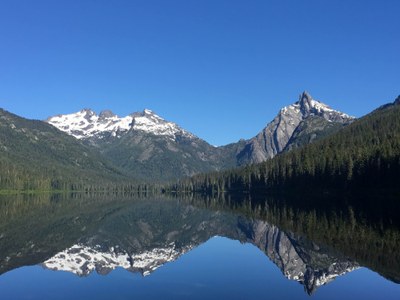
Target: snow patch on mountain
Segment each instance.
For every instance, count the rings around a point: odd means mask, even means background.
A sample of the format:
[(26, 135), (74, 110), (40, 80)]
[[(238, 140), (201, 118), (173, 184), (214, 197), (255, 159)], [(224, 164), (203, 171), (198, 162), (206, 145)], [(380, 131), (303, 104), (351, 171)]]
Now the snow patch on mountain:
[[(326, 271), (322, 271), (314, 280), (315, 289), (323, 285), (325, 285), (329, 283), (335, 279), (336, 278), (344, 275), (360, 268), (359, 266), (349, 266), (346, 268), (341, 268), (341, 266), (337, 267), (338, 263), (336, 263), (331, 266), (332, 271), (331, 269), (330, 272)], [(335, 270), (336, 268), (336, 274), (335, 272), (334, 274)]]
[(354, 117), (339, 111), (333, 109), (329, 106), (319, 101), (312, 98), (308, 92), (304, 91), (300, 96), (298, 101), (285, 108), (287, 112), (288, 108), (292, 110), (296, 113), (301, 113), (303, 119), (307, 117), (316, 115), (324, 118), (329, 121), (340, 122), (347, 122), (350, 120), (354, 119)]
[(154, 134), (160, 136), (167, 136), (175, 138), (180, 135), (190, 137), (194, 137), (194, 135), (181, 128), (175, 123), (167, 121), (159, 116), (149, 109), (145, 109), (142, 113), (136, 113), (132, 114), (133, 118), (132, 129), (138, 131), (142, 131)]
[(75, 113), (63, 115), (58, 115), (47, 119), (46, 122), (71, 135), (78, 139), (82, 139), (98, 135), (105, 132), (111, 133), (111, 135), (120, 137), (122, 133), (126, 132), (131, 128), (132, 120), (133, 120), (132, 116), (120, 117), (109, 112), (103, 112), (99, 115), (89, 109), (84, 109)]
[(166, 136), (174, 140), (179, 136), (194, 137), (194, 135), (181, 128), (175, 123), (167, 121), (148, 109), (146, 109), (142, 112), (136, 112), (124, 117), (120, 117), (114, 114), (110, 110), (103, 111), (98, 115), (90, 109), (84, 109), (76, 113), (53, 116), (45, 121), (70, 135), (78, 139), (86, 139), (94, 137), (101, 138), (106, 136), (110, 136), (119, 138), (130, 130), (150, 133), (159, 136)]
[(87, 276), (94, 271), (100, 274), (107, 274), (118, 267), (120, 267), (132, 272), (139, 272), (146, 276), (157, 269), (164, 264), (175, 260), (180, 256), (192, 249), (192, 245), (182, 249), (177, 249), (174, 243), (172, 243), (163, 248), (157, 248), (132, 255), (116, 247), (112, 247), (106, 251), (102, 250), (101, 246), (90, 247), (82, 244), (77, 244), (67, 249), (56, 254), (56, 255), (42, 263), (42, 267), (52, 270), (71, 272), (79, 276)]

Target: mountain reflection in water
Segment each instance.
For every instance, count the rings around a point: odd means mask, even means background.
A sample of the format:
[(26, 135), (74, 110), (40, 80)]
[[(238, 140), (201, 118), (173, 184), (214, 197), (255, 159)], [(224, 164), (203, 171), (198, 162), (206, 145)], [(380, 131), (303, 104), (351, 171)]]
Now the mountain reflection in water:
[[(344, 213), (325, 213), (320, 210), (301, 210), (297, 207), (279, 201), (239, 199), (166, 198), (120, 197), (105, 195), (87, 196), (76, 194), (69, 197), (60, 195), (16, 196), (0, 199), (1, 214), (0, 229), (0, 275), (20, 267), (39, 264), (48, 269), (67, 271), (80, 276), (87, 276), (94, 271), (105, 276), (118, 267), (147, 276), (166, 263), (177, 260), (184, 254), (207, 242), (211, 238), (217, 236), (252, 244), (262, 251), (281, 271), (286, 278), (300, 282), (308, 294), (312, 294), (321, 286), (362, 266), (366, 266), (394, 282), (398, 281), (400, 271), (398, 267), (399, 258), (395, 248), (399, 243), (397, 230), (380, 226), (379, 230), (374, 230), (374, 226), (359, 223), (351, 208)], [(386, 250), (378, 253), (370, 245)], [(365, 244), (358, 244), (361, 239)]]

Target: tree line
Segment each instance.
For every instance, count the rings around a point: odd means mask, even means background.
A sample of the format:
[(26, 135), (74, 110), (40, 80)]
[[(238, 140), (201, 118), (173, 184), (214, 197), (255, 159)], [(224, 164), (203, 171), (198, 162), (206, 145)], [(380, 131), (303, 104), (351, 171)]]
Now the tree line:
[(263, 192), (296, 190), (309, 191), (369, 189), (381, 189), (399, 191), (400, 180), (400, 105), (394, 104), (382, 108), (354, 122), (337, 133), (319, 141), (291, 151), (279, 154), (274, 158), (262, 163), (225, 171), (202, 174), (181, 180), (168, 186), (166, 190), (178, 192), (198, 192), (209, 194), (223, 192), (239, 192), (258, 193)]

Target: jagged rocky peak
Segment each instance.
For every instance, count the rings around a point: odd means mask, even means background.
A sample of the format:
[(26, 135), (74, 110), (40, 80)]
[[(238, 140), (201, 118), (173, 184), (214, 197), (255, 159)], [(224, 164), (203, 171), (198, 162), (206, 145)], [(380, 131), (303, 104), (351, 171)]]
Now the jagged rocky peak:
[[(299, 95), (299, 100), (292, 104), (284, 107), (281, 109), (277, 117), (278, 117), (280, 122), (284, 121), (296, 125), (301, 121), (311, 116), (316, 116), (321, 117), (331, 122), (349, 123), (355, 118), (342, 112), (333, 109), (326, 104), (318, 100), (316, 100), (306, 91)], [(266, 126), (277, 121), (276, 117), (271, 123)]]
[(304, 100), (308, 102), (310, 102), (312, 98), (310, 94), (309, 95), (308, 91), (304, 90), (302, 94), (301, 93), (299, 97), (301, 102), (301, 100)]
[(300, 105), (300, 109), (305, 112), (305, 113), (310, 111), (314, 106), (315, 104), (310, 94), (306, 91), (304, 91), (299, 97), (299, 99), (298, 104)]
[(328, 105), (318, 100), (316, 100), (306, 91), (299, 95), (299, 100), (290, 106), (295, 108), (295, 111), (299, 110), (302, 115), (302, 120), (310, 116), (319, 116), (324, 118), (329, 121), (338, 122), (344, 123), (349, 122), (355, 118), (339, 111), (333, 109)]
[(294, 132), (301, 122), (312, 116), (320, 117), (330, 122), (335, 122), (343, 124), (350, 123), (354, 118), (346, 114), (331, 108), (327, 105), (317, 100), (313, 99), (311, 95), (305, 90), (300, 96), (298, 101), (282, 108), (274, 119), (256, 136), (248, 141), (245, 147), (238, 155), (238, 164), (259, 163), (273, 157), (284, 150), (287, 146)]

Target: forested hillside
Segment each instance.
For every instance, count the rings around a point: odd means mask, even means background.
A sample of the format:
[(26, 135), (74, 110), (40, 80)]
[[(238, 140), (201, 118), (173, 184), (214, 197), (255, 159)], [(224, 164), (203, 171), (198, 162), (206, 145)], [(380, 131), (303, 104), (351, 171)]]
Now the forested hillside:
[(25, 119), (0, 109), (0, 190), (53, 190), (57, 189), (70, 190), (75, 190), (95, 185), (99, 186), (116, 182), (122, 182), (126, 177), (106, 161), (95, 151), (84, 145), (74, 138), (58, 130), (49, 124), (39, 121)]
[(169, 188), (176, 191), (191, 191), (208, 193), (222, 191), (234, 191), (255, 192), (275, 190), (282, 191), (301, 189), (302, 190), (323, 190), (328, 189), (345, 190), (361, 188), (388, 189), (398, 190), (400, 186), (400, 96), (394, 103), (385, 105), (334, 134), (314, 143), (305, 146), (279, 155), (263, 163), (229, 171), (198, 175), (175, 184)]

